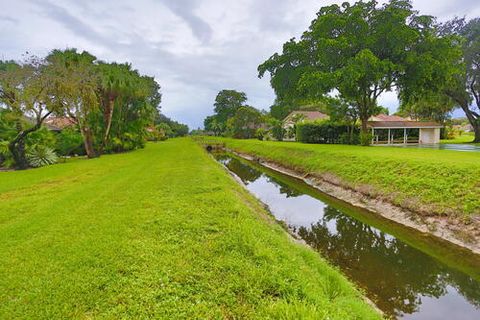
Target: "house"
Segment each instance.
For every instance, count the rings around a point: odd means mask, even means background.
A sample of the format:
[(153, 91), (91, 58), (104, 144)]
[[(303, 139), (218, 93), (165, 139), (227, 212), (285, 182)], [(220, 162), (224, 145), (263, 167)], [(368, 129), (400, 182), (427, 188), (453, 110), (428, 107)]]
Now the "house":
[(296, 123), (300, 121), (306, 121), (325, 120), (329, 118), (329, 116), (321, 112), (317, 111), (292, 111), (283, 121), (283, 128), (286, 130), (293, 128)]
[(77, 124), (75, 120), (69, 117), (49, 117), (44, 121), (44, 125), (51, 131), (60, 132), (64, 129), (69, 127), (73, 127)]
[(329, 116), (321, 112), (317, 111), (292, 111), (283, 121), (282, 126), (285, 131), (285, 136), (284, 140), (289, 141), (295, 141), (295, 136), (294, 127), (296, 123), (306, 121), (324, 120), (329, 119)]
[(432, 121), (416, 121), (409, 118), (404, 118), (397, 116), (393, 116), (381, 114), (376, 116), (371, 117), (368, 122), (368, 126), (372, 131), (372, 144), (385, 144), (389, 145), (394, 144), (406, 144), (410, 143), (421, 144), (438, 144), (440, 141), (440, 130), (444, 126)]

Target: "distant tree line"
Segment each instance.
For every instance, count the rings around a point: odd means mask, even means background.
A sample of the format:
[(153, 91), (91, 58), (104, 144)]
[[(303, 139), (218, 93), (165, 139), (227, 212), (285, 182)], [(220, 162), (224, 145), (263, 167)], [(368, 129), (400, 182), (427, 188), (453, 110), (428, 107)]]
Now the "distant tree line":
[(246, 93), (233, 90), (222, 90), (217, 94), (214, 104), (214, 114), (205, 118), (204, 123), (205, 132), (218, 136), (229, 136), (237, 138), (256, 138), (263, 139), (269, 131), (276, 136), (279, 141), (283, 138), (282, 126), (281, 121), (272, 117), (268, 113), (260, 111), (252, 106), (246, 104), (247, 98)]

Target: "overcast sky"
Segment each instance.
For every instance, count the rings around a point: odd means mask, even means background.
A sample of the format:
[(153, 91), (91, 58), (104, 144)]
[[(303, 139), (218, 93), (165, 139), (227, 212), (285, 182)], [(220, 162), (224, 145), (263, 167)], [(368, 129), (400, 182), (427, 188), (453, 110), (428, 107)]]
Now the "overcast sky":
[[(284, 0), (138, 0), (134, 1), (106, 0), (0, 0), (0, 59), (19, 59), (26, 50), (37, 55), (45, 55), (53, 48), (75, 48), (88, 51), (102, 60), (132, 63), (134, 68), (147, 75), (154, 76), (161, 86), (163, 95), (162, 110), (165, 114), (187, 124), (192, 128), (202, 126), (204, 117), (212, 113), (214, 97), (222, 89), (233, 89), (246, 92), (249, 99), (248, 103), (260, 109), (268, 110), (275, 97), (269, 83), (269, 78), (258, 79), (256, 70), (258, 65), (280, 49), (284, 42), (293, 37), (299, 37), (308, 26), (321, 6), (344, 1)], [(422, 13), (436, 15), (441, 21), (456, 16), (480, 17), (480, 0), (415, 0), (414, 7)], [(398, 104), (394, 94), (385, 94), (379, 102), (394, 111)]]

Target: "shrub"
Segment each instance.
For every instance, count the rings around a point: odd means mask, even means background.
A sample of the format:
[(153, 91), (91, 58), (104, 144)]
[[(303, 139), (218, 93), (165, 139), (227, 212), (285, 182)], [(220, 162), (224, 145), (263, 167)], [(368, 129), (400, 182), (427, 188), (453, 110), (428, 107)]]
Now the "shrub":
[(279, 141), (283, 141), (285, 133), (285, 129), (283, 128), (281, 123), (276, 125), (271, 128), (271, 133), (274, 138)]
[(48, 147), (54, 150), (55, 150), (57, 141), (56, 133), (55, 133), (51, 131), (45, 127), (41, 127), (39, 130), (35, 131), (28, 135), (26, 139), (26, 145), (32, 147), (38, 145), (40, 145)]
[(259, 128), (258, 130), (257, 128), (255, 135), (258, 140), (263, 141), (266, 135), (267, 135), (267, 131), (265, 129), (261, 128)]
[(66, 128), (60, 132), (57, 136), (55, 149), (59, 156), (68, 156), (76, 154), (83, 154), (85, 153), (83, 145), (83, 139), (81, 134), (76, 130), (72, 128)]
[(116, 153), (129, 151), (145, 147), (145, 141), (141, 135), (126, 132), (120, 137), (116, 137), (112, 138), (106, 151), (109, 153)]
[(0, 168), (1, 166), (8, 167), (13, 167), (14, 163), (13, 158), (8, 147), (8, 141), (0, 141)]
[[(333, 122), (329, 121), (322, 121), (320, 122), (305, 122), (296, 124), (296, 140), (301, 142), (308, 143), (334, 144), (345, 143), (353, 143), (354, 139), (350, 137), (350, 127), (346, 125)], [(354, 130), (354, 135), (356, 135), (357, 129)]]
[(373, 137), (372, 133), (371, 132), (365, 133), (361, 132), (360, 135), (360, 144), (363, 146), (369, 146), (371, 144)]
[(31, 167), (40, 167), (53, 164), (57, 162), (58, 158), (53, 149), (47, 146), (41, 145), (34, 145), (29, 147), (26, 154), (27, 159), (28, 163)]

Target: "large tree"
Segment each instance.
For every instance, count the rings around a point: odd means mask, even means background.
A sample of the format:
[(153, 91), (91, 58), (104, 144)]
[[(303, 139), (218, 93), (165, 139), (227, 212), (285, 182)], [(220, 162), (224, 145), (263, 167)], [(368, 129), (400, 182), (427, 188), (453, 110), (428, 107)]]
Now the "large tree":
[(101, 100), (101, 106), (103, 114), (103, 135), (101, 149), (102, 152), (108, 142), (115, 106), (118, 101), (122, 99), (128, 99), (128, 96), (133, 95), (135, 91), (135, 81), (138, 75), (137, 71), (132, 69), (130, 64), (126, 63), (125, 64), (100, 62), (98, 65), (98, 70), (100, 78), (100, 85), (99, 89)]
[(96, 58), (87, 52), (78, 53), (75, 48), (65, 50), (54, 50), (46, 57), (50, 67), (55, 75), (53, 84), (55, 89), (55, 101), (62, 106), (62, 113), (75, 120), (78, 126), (83, 138), (85, 150), (88, 158), (92, 158), (98, 155), (94, 147), (94, 136), (90, 121), (93, 114), (98, 111), (98, 97), (96, 93), (98, 88), (99, 78), (96, 72), (94, 62)]
[(211, 116), (205, 117), (204, 124), (205, 130), (214, 132), (217, 135), (224, 133), (227, 128), (227, 121), (234, 117), (238, 109), (244, 106), (247, 100), (247, 97), (245, 93), (234, 90), (221, 90), (217, 95), (215, 99), (214, 106), (214, 110), (215, 114)]
[(27, 54), (25, 61), (18, 63), (11, 61), (0, 61), (0, 101), (16, 118), (16, 133), (8, 144), (8, 148), (14, 159), (15, 165), (17, 169), (26, 169), (28, 166), (26, 155), (25, 145), (27, 137), (34, 132), (40, 129), (43, 123), (48, 116), (59, 109), (59, 105), (52, 102), (52, 76), (48, 69), (44, 60)]
[(401, 104), (398, 113), (402, 116), (418, 120), (429, 120), (444, 124), (451, 116), (452, 111), (454, 110), (456, 106), (454, 101), (447, 96), (441, 93), (432, 94), (423, 96), (413, 101), (408, 101)]
[(232, 134), (236, 138), (241, 138), (248, 139), (253, 138), (257, 129), (259, 128), (263, 121), (261, 112), (254, 108), (250, 106), (242, 106), (238, 108), (234, 116), (228, 120), (227, 125)]
[(275, 54), (259, 67), (259, 77), (263, 76), (266, 72), (270, 72), (272, 86), (279, 97), (306, 96), (316, 100), (335, 93), (354, 108), (362, 124), (362, 133), (367, 134), (367, 120), (378, 111), (377, 100), (382, 93), (396, 89), (401, 92), (403, 84), (412, 82), (411, 78), (422, 76), (416, 68), (423, 59), (431, 63), (429, 48), (425, 43), (425, 38), (432, 39), (430, 30), (434, 29), (434, 18), (426, 16), (419, 16), (412, 8), (409, 0), (392, 0), (381, 6), (375, 1), (359, 2), (353, 4), (345, 3), (340, 6), (334, 5), (321, 8), (315, 19), (299, 41), (291, 40), (284, 45), (283, 54)]
[(444, 87), (443, 92), (449, 97), (457, 103), (459, 107), (463, 110), (468, 120), (474, 129), (475, 134), (475, 138), (474, 142), (480, 142), (480, 18), (473, 19), (467, 22), (463, 19), (456, 18), (444, 24), (442, 30), (445, 34), (452, 35), (456, 35), (461, 38), (463, 58), (451, 61), (452, 68), (456, 67), (459, 69)]

